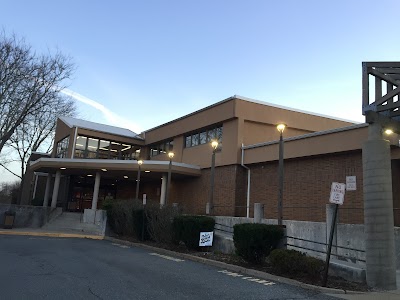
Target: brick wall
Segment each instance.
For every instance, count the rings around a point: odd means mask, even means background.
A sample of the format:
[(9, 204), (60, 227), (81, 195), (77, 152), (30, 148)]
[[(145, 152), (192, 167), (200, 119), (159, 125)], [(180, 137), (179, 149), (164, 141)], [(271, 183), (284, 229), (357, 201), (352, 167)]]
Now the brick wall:
[[(325, 209), (326, 205), (329, 201), (330, 190), (332, 182), (340, 182), (345, 183), (346, 176), (357, 176), (357, 190), (346, 192), (344, 205), (340, 207), (339, 214), (339, 221), (343, 223), (363, 223), (362, 166), (362, 160), (361, 151), (339, 153), (295, 159), (285, 160), (284, 166), (283, 219), (325, 222)], [(251, 164), (251, 208), (256, 202), (265, 204), (265, 218), (277, 218), (278, 184), (278, 162)]]

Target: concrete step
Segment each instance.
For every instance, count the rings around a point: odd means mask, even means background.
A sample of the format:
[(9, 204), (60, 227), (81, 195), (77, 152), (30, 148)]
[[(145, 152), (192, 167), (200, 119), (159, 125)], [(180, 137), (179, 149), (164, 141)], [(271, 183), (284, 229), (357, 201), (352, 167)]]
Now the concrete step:
[(64, 212), (52, 220), (48, 223), (43, 226), (42, 229), (53, 232), (76, 232), (97, 235), (102, 235), (103, 233), (101, 227), (95, 224), (82, 223), (83, 215), (80, 213)]

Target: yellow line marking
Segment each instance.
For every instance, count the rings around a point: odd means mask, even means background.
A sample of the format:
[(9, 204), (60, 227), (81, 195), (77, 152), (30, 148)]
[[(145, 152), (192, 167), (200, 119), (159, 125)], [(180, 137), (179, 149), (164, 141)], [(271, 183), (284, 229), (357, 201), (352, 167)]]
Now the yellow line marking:
[(86, 238), (90, 239), (103, 240), (104, 238), (103, 236), (91, 235), (80, 234), (64, 233), (54, 232), (56, 233), (50, 232), (35, 232), (15, 231), (0, 231), (0, 235), (12, 235), (33, 236), (41, 236), (52, 237), (73, 238)]

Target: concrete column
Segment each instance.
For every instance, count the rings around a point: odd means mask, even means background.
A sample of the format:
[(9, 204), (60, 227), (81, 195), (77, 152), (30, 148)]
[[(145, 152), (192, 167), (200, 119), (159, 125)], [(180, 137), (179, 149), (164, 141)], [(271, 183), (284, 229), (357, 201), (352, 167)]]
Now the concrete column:
[(264, 204), (260, 203), (254, 203), (254, 223), (261, 223), (261, 222), (264, 217)]
[(93, 196), (92, 205), (91, 209), (94, 210), (98, 209), (97, 208), (98, 198), (100, 183), (101, 176), (100, 172), (96, 172), (95, 182), (94, 187)]
[(378, 124), (374, 123), (369, 125), (368, 141), (364, 143), (362, 151), (363, 163), (363, 180), (364, 202), (364, 228), (366, 236), (366, 273), (367, 283), (369, 286), (388, 290), (392, 290), (396, 289), (396, 270), (394, 236), (393, 204), (392, 193), (391, 159), (390, 150), (390, 142), (382, 139), (382, 127)]
[[(328, 246), (332, 225), (334, 212), (335, 208), (335, 204), (326, 204), (326, 243)], [(331, 253), (333, 254), (337, 254), (337, 244), (337, 233), (338, 215), (337, 215), (334, 234), (333, 239)]]
[(160, 201), (160, 206), (164, 206), (166, 203), (166, 196), (167, 180), (167, 175), (163, 173), (161, 186)]
[(51, 185), (52, 174), (48, 174), (47, 177), (45, 191), (44, 198), (43, 207), (47, 207), (48, 205), (50, 193)]
[(56, 208), (58, 195), (59, 188), (61, 176), (61, 172), (58, 170), (56, 173), (53, 190), (52, 200), (51, 204), (51, 208)]

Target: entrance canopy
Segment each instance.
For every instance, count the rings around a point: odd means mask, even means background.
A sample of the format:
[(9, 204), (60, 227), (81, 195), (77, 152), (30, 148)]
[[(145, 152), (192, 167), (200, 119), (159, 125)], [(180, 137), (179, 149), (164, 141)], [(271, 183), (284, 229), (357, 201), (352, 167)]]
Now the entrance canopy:
[[(139, 171), (139, 165), (136, 160), (116, 160), (94, 159), (79, 159), (57, 158), (40, 158), (30, 163), (31, 170), (37, 172), (50, 173), (54, 173), (59, 170), (65, 175), (91, 175), (95, 176), (96, 172), (101, 172), (102, 177), (125, 178), (130, 178)], [(145, 160), (140, 167), (143, 178), (159, 178), (161, 173), (167, 173), (169, 169), (169, 161), (155, 161)], [(185, 164), (183, 163), (172, 162), (171, 173), (175, 178), (184, 177), (196, 177), (201, 175), (201, 171), (199, 166)]]

